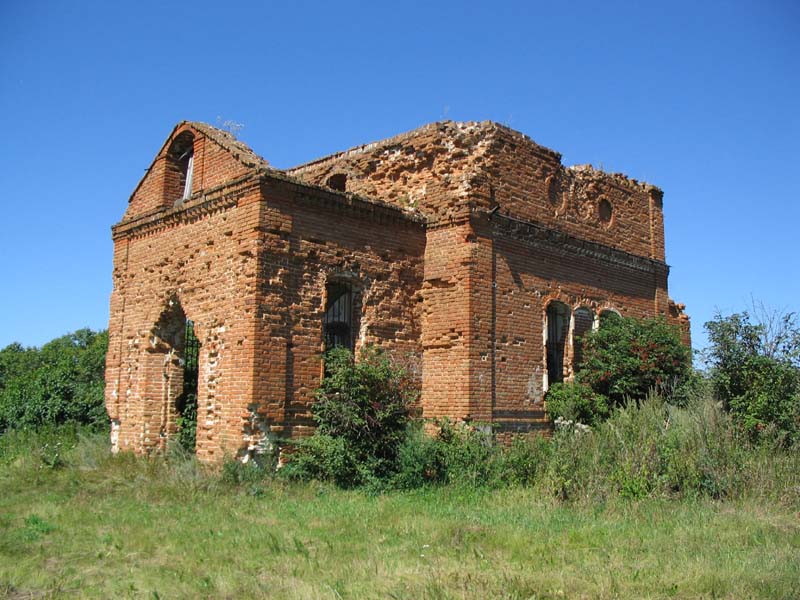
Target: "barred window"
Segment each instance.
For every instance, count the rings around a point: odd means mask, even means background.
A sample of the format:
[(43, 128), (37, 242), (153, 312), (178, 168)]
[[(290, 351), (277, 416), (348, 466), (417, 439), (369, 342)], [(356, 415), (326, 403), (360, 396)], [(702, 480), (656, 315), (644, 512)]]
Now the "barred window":
[(548, 379), (548, 385), (564, 380), (564, 354), (570, 321), (570, 308), (565, 304), (554, 301), (548, 305), (546, 314), (547, 326), (547, 335), (546, 352)]
[(577, 372), (581, 365), (583, 358), (583, 337), (592, 330), (594, 322), (594, 314), (589, 308), (581, 307), (575, 310), (574, 315), (573, 344), (573, 372)]
[(334, 282), (326, 285), (326, 294), (325, 311), (323, 319), (325, 346), (326, 350), (336, 347), (342, 347), (354, 351), (353, 302), (353, 293), (352, 286), (345, 282)]

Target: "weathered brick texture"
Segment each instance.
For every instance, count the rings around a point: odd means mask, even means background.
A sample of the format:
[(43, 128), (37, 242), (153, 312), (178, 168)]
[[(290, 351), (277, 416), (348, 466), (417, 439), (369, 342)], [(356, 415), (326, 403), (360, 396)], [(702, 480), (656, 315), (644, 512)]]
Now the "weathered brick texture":
[[(115, 245), (106, 395), (114, 448), (146, 452), (163, 448), (176, 429), (176, 400), (183, 386), (184, 324), (191, 319), (200, 342), (197, 453), (202, 460), (218, 461), (226, 454), (247, 457), (270, 435), (303, 436), (313, 430), (310, 408), (322, 374), (326, 296), (334, 284), (346, 284), (352, 292), (353, 345), (379, 344), (407, 365), (419, 382), (423, 416), (495, 422), (501, 435), (539, 429), (547, 424), (543, 395), (547, 387), (547, 306), (552, 301), (590, 310), (589, 323), (604, 310), (639, 316), (663, 315), (680, 326), (688, 345), (688, 316), (668, 298), (660, 189), (588, 167), (564, 168), (557, 153), (535, 144), (524, 135), (493, 123), (439, 123), (284, 171), (276, 170), (229, 134), (203, 124), (183, 122), (173, 131), (129, 201), (123, 220), (112, 228)], [(575, 345), (570, 332), (564, 349), (563, 377), (572, 376)]]

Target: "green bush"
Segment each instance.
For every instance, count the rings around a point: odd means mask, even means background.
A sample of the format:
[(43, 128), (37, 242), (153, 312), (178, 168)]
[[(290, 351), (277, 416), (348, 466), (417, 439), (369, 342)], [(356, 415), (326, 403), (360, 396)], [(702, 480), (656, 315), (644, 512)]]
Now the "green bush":
[(357, 362), (347, 349), (335, 348), (327, 353), (325, 359), (326, 375), (315, 395), (317, 400), (312, 409), (317, 428), (313, 436), (297, 443), (297, 451), (292, 457), (292, 466), (286, 473), (301, 478), (314, 478), (331, 480), (344, 487), (356, 486), (391, 477), (396, 469), (397, 454), (407, 435), (411, 407), (416, 398), (416, 391), (405, 371), (393, 363), (384, 352), (372, 347), (363, 350)]
[(552, 420), (563, 419), (593, 426), (607, 418), (609, 414), (608, 400), (601, 394), (594, 392), (590, 386), (576, 382), (554, 383), (547, 392), (546, 401), (548, 414)]
[(50, 341), (40, 349), (31, 348), (25, 349), (18, 344), (13, 344), (0, 351), (0, 432), (15, 429), (72, 423), (99, 426), (105, 424), (107, 419), (103, 401), (105, 357), (109, 338), (105, 331), (97, 333), (86, 328)]
[(454, 424), (446, 419), (437, 423), (439, 431), (436, 436), (426, 435), (420, 426), (413, 426), (398, 453), (397, 472), (392, 481), (392, 486), (401, 489), (411, 489), (430, 485), (449, 484), (462, 486), (495, 488), (507, 485), (532, 485), (545, 468), (549, 459), (550, 442), (541, 436), (516, 438), (508, 448), (496, 443), (486, 428), (463, 424)]
[(425, 434), (421, 421), (410, 425), (406, 438), (398, 449), (396, 472), (392, 480), (392, 487), (400, 489), (412, 489), (446, 483), (448, 479), (448, 468), (447, 457), (441, 440), (437, 437)]
[(762, 319), (755, 322), (747, 312), (724, 317), (719, 315), (705, 325), (711, 344), (707, 357), (710, 367), (710, 377), (717, 395), (729, 410), (736, 421), (752, 439), (758, 439), (767, 434), (779, 437), (784, 446), (800, 441), (800, 324), (794, 314), (781, 315), (762, 310)]
[(500, 448), (495, 444), (488, 426), (477, 426), (461, 423), (452, 423), (446, 419), (439, 423), (439, 432), (437, 436), (447, 473), (446, 482), (473, 487), (490, 486), (494, 483), (497, 475), (497, 461)]
[(196, 447), (197, 421), (197, 394), (189, 394), (183, 410), (176, 420), (177, 434), (176, 439), (178, 444), (188, 452), (194, 452)]
[(499, 458), (497, 470), (497, 481), (509, 485), (533, 485), (538, 482), (552, 457), (552, 445), (550, 440), (538, 434), (530, 436), (519, 436), (514, 439), (509, 447), (504, 449)]
[(348, 488), (365, 484), (372, 478), (367, 472), (369, 468), (369, 458), (359, 454), (345, 438), (331, 436), (317, 432), (312, 436), (295, 442), (296, 450), (290, 457), (288, 464), (280, 471), (280, 475), (295, 479), (329, 481), (334, 483), (341, 487)]
[(616, 316), (604, 318), (600, 328), (587, 334), (583, 339), (583, 358), (577, 378), (579, 382), (589, 385), (595, 392), (607, 398), (611, 406), (622, 406), (628, 399), (643, 400), (651, 390), (657, 391), (673, 404), (684, 404), (688, 398), (687, 388), (691, 386), (694, 375), (692, 368), (691, 350), (681, 342), (678, 329), (661, 317), (652, 319), (638, 319)]

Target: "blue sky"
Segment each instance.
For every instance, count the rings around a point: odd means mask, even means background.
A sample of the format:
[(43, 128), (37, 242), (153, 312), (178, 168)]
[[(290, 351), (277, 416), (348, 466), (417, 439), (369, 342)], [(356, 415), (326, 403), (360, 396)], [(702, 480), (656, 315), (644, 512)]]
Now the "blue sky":
[(129, 196), (173, 126), (182, 119), (242, 123), (239, 137), (279, 169), (441, 119), (499, 121), (562, 153), (565, 165), (587, 163), (659, 185), (663, 190), (671, 297), (688, 305), (696, 346), (706, 343), (702, 325), (719, 310), (725, 314), (746, 308), (752, 297), (778, 309), (797, 310), (800, 289), (797, 244), (800, 227), (800, 2), (771, 0), (747, 2), (267, 2), (60, 2), (5, 0), (0, 5), (0, 174), (3, 215), (0, 221), (0, 348), (14, 341), (33, 346), (83, 326), (99, 329), (107, 326), (112, 254), (110, 226), (121, 218)]

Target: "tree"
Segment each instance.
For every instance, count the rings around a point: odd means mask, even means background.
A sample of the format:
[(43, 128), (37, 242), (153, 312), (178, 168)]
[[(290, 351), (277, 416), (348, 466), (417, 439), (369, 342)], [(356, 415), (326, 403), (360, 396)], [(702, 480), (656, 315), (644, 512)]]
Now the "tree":
[(96, 425), (107, 422), (103, 402), (105, 358), (108, 341), (107, 333), (83, 329), (48, 342), (40, 349), (23, 347), (15, 343), (0, 351), (0, 433), (9, 429), (36, 427), (47, 424), (78, 423)]
[(724, 317), (718, 313), (713, 320), (705, 324), (711, 344), (706, 356), (710, 377), (717, 395), (739, 424), (756, 440), (766, 430), (774, 429), (786, 445), (800, 440), (800, 324), (795, 313), (781, 313), (757, 304), (754, 308), (755, 317), (747, 311)]

